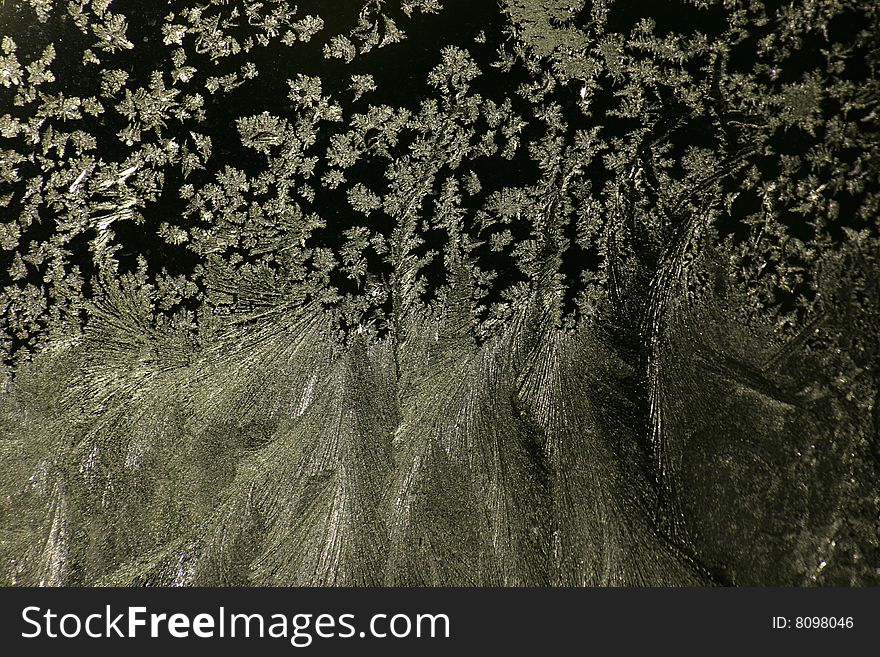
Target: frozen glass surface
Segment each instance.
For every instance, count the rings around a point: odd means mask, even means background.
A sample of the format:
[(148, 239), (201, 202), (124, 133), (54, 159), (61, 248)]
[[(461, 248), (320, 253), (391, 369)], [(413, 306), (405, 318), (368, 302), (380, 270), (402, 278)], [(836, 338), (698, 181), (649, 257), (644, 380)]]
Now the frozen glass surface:
[(261, 0), (0, 0), (0, 474), (0, 576), (6, 585), (880, 585), (880, 77), (880, 6), (871, 0), (665, 0), (648, 3), (571, 0)]

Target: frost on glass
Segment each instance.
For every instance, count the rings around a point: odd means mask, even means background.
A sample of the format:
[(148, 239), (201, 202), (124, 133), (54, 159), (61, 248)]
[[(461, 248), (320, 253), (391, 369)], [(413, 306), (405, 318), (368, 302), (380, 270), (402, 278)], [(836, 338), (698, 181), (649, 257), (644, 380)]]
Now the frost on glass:
[(605, 0), (283, 2), (279, 0), (170, 1), (154, 9), (122, 0), (0, 1), (0, 294), (0, 573), (3, 583), (25, 585), (875, 585), (880, 583), (880, 172), (878, 6), (866, 0), (765, 1), (664, 0), (648, 6)]

